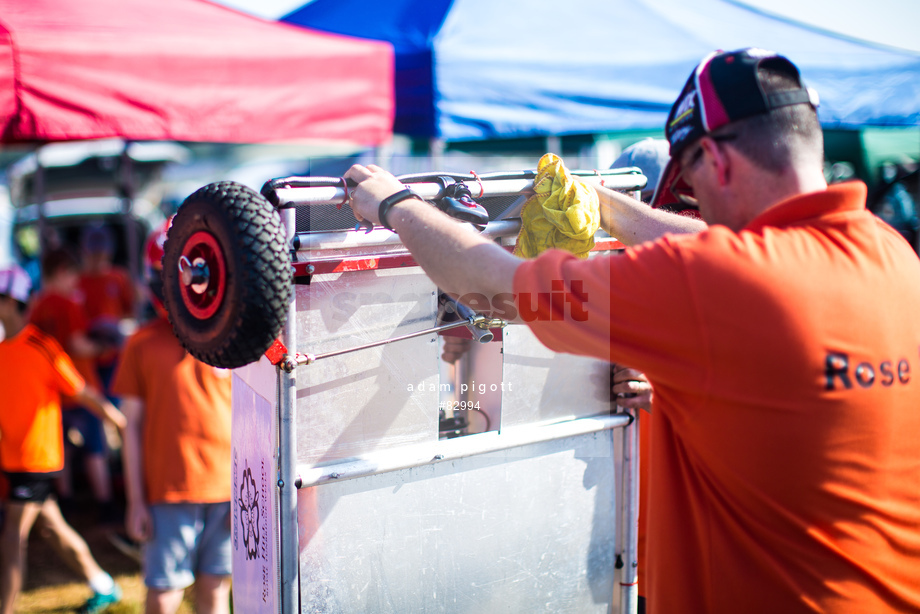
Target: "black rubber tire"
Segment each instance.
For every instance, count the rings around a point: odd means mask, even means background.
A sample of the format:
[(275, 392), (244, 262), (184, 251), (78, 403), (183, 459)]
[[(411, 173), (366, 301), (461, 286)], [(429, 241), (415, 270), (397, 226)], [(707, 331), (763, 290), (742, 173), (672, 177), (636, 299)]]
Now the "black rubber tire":
[[(174, 330), (182, 344), (192, 356), (215, 367), (235, 368), (257, 361), (277, 338), (285, 322), (292, 291), (292, 269), (290, 253), (279, 213), (263, 196), (246, 186), (233, 182), (219, 182), (202, 187), (184, 201), (173, 220), (164, 249), (163, 270), (165, 304)], [(179, 259), (202, 242), (211, 251), (224, 273), (212, 272), (206, 292), (200, 295), (208, 302), (203, 310), (187, 303), (190, 290), (180, 287)]]

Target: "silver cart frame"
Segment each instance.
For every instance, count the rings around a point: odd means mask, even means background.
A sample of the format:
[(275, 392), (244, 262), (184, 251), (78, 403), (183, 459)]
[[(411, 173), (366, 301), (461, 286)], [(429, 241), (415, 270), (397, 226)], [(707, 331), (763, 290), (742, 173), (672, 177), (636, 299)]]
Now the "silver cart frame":
[[(233, 480), (234, 606), (240, 612), (467, 611), (635, 611), (637, 599), (638, 415), (604, 412), (602, 406), (577, 397), (586, 387), (578, 385), (571, 402), (551, 398), (553, 387), (544, 382), (541, 391), (500, 395), (491, 430), (448, 440), (429, 435), (432, 417), (414, 413), (412, 395), (381, 396), (402, 410), (371, 437), (352, 436), (368, 412), (325, 403), (331, 397), (358, 408), (369, 384), (351, 381), (349, 373), (373, 368), (389, 377), (415, 352), (430, 358), (406, 378), (438, 382), (436, 307), (432, 289), (395, 234), (386, 230), (297, 233), (296, 208), (341, 204), (347, 197), (346, 186), (299, 186), (293, 181), (275, 180), (270, 199), (279, 208), (288, 242), (295, 247), (295, 288), (280, 341), (260, 362), (234, 370)], [(345, 302), (333, 289), (337, 284), (349, 290), (383, 281), (406, 287), (415, 317), (408, 317), (400, 298), (386, 306), (372, 298), (346, 314), (359, 319), (364, 308), (374, 311), (375, 332), (385, 332), (383, 343), (355, 344), (353, 336), (322, 344), (315, 336), (335, 338), (349, 323), (328, 324), (329, 307)], [(499, 362), (520, 375), (537, 363), (571, 375), (593, 368), (591, 361), (553, 354), (528, 337), (526, 327), (506, 327)], [(477, 177), (481, 196), (527, 193), (533, 177), (499, 178)], [(617, 171), (586, 178), (622, 191), (639, 190), (645, 182), (639, 173)], [(519, 219), (490, 222), (482, 233), (506, 246), (520, 229)], [(528, 529), (532, 515), (526, 499), (536, 491), (547, 516)], [(424, 180), (412, 185), (425, 198), (436, 198), (444, 185)], [(397, 338), (407, 354), (367, 356)], [(598, 239), (597, 252), (621, 247), (614, 239)], [(441, 385), (423, 403), (440, 403)], [(472, 523), (466, 517), (479, 506), (483, 517)], [(318, 350), (331, 359), (310, 365)], [(525, 485), (537, 473), (546, 484)], [(482, 533), (495, 529), (495, 540), (484, 540)], [(378, 315), (398, 311), (390, 323)], [(429, 522), (430, 515), (444, 513), (441, 521)], [(430, 539), (431, 532), (442, 532), (449, 537)], [(443, 496), (444, 508), (430, 499)], [(516, 542), (502, 545), (502, 534)], [(420, 518), (400, 522), (417, 511)], [(483, 541), (479, 551), (468, 542)]]

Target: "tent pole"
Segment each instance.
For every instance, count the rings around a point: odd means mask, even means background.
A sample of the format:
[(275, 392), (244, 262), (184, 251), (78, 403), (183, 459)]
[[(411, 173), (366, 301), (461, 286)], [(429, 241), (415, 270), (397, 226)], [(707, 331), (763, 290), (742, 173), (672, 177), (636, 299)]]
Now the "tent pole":
[(430, 163), (432, 168), (442, 168), (443, 159), (446, 148), (446, 144), (444, 140), (437, 137), (432, 137), (429, 142), (429, 155)]
[(41, 260), (48, 248), (48, 229), (45, 206), (45, 176), (41, 156), (41, 148), (38, 148), (35, 153), (36, 159), (36, 167), (33, 177), (33, 193), (38, 209), (39, 257)]
[(128, 259), (128, 270), (130, 278), (136, 287), (140, 280), (139, 265), (139, 255), (137, 231), (133, 218), (134, 176), (133, 160), (129, 154), (130, 141), (125, 140), (118, 167), (117, 185), (122, 207), (122, 214)]
[(385, 143), (377, 146), (373, 149), (373, 158), (375, 164), (383, 168), (391, 168), (392, 165), (393, 149), (390, 143)]
[(623, 512), (622, 521), (622, 536), (623, 540), (621, 557), (622, 567), (620, 571), (620, 614), (635, 614), (638, 606), (638, 580), (637, 576), (638, 560), (637, 544), (638, 540), (639, 490), (639, 424), (641, 409), (632, 410), (633, 421), (623, 430), (623, 453), (621, 498), (623, 502), (620, 508)]
[[(288, 373), (278, 368), (279, 388), (278, 477), (278, 504), (280, 575), (279, 581), (281, 614), (292, 614), (300, 611), (299, 596), (299, 533), (297, 507), (297, 427), (296, 412), (297, 378), (296, 371)], [(288, 305), (287, 321), (282, 332), (282, 341), (287, 348), (297, 347), (297, 305), (295, 292)], [(292, 208), (282, 209), (281, 215), (286, 235), (286, 245), (292, 245), (296, 234), (296, 210)]]

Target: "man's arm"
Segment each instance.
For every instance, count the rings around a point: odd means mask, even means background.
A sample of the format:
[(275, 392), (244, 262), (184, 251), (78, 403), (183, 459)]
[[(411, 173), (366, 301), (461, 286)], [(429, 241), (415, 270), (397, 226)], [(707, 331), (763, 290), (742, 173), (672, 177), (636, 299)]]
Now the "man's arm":
[[(493, 242), (475, 233), (421, 200), (407, 199), (395, 204), (387, 213), (387, 221), (398, 233), (403, 243), (432, 280), (443, 290), (462, 297), (472, 294), (485, 296), (488, 301), (500, 294), (512, 294), (514, 275), (521, 261)], [(652, 209), (646, 204), (600, 186), (595, 186), (599, 196), (602, 223), (607, 231), (628, 246), (659, 238), (666, 233), (694, 233), (706, 228), (705, 222), (663, 211)], [(378, 208), (383, 199), (404, 189), (403, 184), (388, 172), (374, 165), (355, 165), (344, 175), (358, 184), (352, 195), (351, 206), (358, 220), (367, 219), (379, 225)]]
[(122, 454), (127, 508), (126, 513), (126, 531), (131, 538), (140, 541), (149, 539), (152, 527), (150, 523), (149, 511), (144, 491), (143, 472), (142, 432), (143, 426), (144, 404), (140, 397), (124, 396), (120, 402), (127, 420), (127, 425), (123, 433)]
[[(489, 301), (498, 294), (513, 293), (514, 274), (521, 261), (500, 246), (476, 233), (425, 202), (417, 199), (407, 199), (394, 205), (387, 215), (387, 221), (397, 232), (402, 242), (431, 279), (444, 291), (463, 297), (473, 293), (485, 296)], [(381, 200), (405, 188), (391, 173), (373, 165), (366, 166), (355, 165), (344, 175), (359, 184), (352, 194), (352, 209), (359, 220), (367, 219), (379, 224), (378, 210)]]
[(593, 185), (598, 193), (602, 228), (625, 245), (630, 246), (657, 239), (667, 233), (683, 234), (699, 232), (707, 227), (704, 221), (657, 209), (652, 209), (649, 205), (623, 194), (598, 185)]

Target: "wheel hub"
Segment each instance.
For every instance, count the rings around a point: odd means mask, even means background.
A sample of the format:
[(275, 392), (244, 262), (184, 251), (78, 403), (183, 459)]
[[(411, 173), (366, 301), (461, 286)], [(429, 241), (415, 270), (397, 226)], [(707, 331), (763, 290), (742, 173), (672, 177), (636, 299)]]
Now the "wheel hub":
[(180, 286), (183, 303), (193, 316), (200, 319), (207, 319), (216, 313), (222, 302), (226, 285), (226, 265), (223, 253), (214, 237), (208, 232), (200, 231), (193, 234), (184, 245), (178, 262)]

